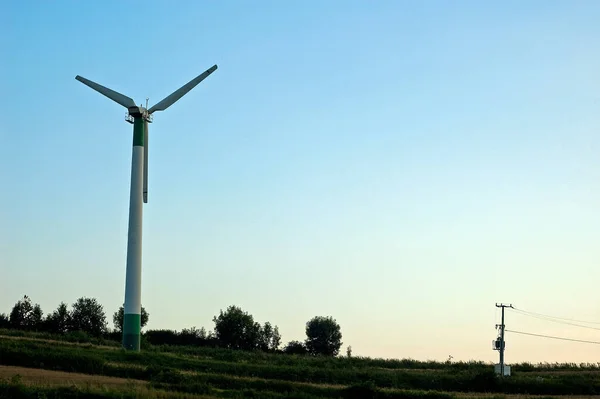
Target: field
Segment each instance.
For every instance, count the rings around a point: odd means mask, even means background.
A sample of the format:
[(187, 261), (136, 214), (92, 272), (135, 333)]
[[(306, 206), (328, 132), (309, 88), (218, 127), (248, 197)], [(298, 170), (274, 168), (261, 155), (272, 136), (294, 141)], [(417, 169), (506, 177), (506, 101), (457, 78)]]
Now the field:
[(600, 390), (600, 370), (597, 365), (513, 365), (513, 376), (502, 380), (495, 376), (491, 365), (478, 362), (443, 363), (342, 357), (334, 358), (237, 351), (214, 348), (184, 346), (176, 347), (161, 346), (147, 347), (140, 353), (131, 353), (121, 350), (118, 343), (112, 341), (91, 343), (67, 342), (58, 337), (30, 333), (23, 336), (8, 336), (8, 331), (0, 331), (0, 398), (283, 398), (311, 399), (316, 398), (527, 398), (540, 397), (599, 398)]

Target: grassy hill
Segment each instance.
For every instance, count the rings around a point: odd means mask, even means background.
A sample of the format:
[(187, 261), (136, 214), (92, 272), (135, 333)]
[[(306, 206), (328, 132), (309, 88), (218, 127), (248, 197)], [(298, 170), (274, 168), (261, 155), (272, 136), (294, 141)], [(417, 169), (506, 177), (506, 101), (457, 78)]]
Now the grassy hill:
[(511, 378), (500, 379), (495, 376), (491, 365), (480, 362), (443, 363), (361, 358), (304, 356), (185, 346), (174, 347), (164, 346), (148, 347), (140, 353), (124, 352), (116, 342), (76, 343), (30, 333), (14, 333), (9, 337), (6, 330), (0, 332), (0, 367), (0, 398), (7, 398), (67, 398), (74, 397), (113, 398), (174, 397), (207, 398), (430, 398), (499, 398), (515, 394), (522, 398), (537, 395), (600, 395), (600, 372), (597, 365), (513, 365)]

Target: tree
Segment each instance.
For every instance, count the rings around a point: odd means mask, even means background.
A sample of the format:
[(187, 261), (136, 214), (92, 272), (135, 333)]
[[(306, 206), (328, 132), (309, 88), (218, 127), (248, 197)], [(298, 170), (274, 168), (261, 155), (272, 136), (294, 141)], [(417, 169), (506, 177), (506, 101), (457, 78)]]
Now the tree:
[(269, 351), (277, 351), (279, 348), (281, 344), (281, 335), (279, 332), (278, 326), (275, 326), (272, 333), (268, 347)]
[[(122, 305), (118, 311), (113, 314), (113, 322), (114, 326), (117, 331), (122, 332), (123, 330), (124, 311), (124, 307)], [(142, 305), (141, 310), (141, 328), (143, 328), (147, 323), (149, 319), (149, 315), (146, 311)]]
[(342, 336), (340, 327), (336, 320), (331, 317), (316, 316), (306, 323), (306, 337), (305, 344), (309, 353), (316, 355), (336, 356), (337, 355), (342, 344), (341, 340)]
[(275, 351), (279, 348), (281, 341), (281, 336), (279, 333), (277, 326), (273, 327), (270, 322), (265, 322), (261, 328), (259, 332), (259, 339), (258, 346), (260, 350), (267, 351)]
[(202, 327), (199, 329), (194, 326), (188, 329), (184, 328), (180, 333), (181, 336), (189, 336), (194, 338), (203, 340), (207, 338), (207, 333), (204, 327)]
[(179, 334), (174, 330), (168, 330), (165, 329), (161, 330), (148, 330), (144, 335), (147, 341), (152, 345), (179, 345), (180, 343)]
[(61, 302), (56, 310), (52, 313), (47, 315), (44, 321), (45, 327), (46, 330), (53, 333), (64, 333), (68, 332), (71, 327), (71, 315), (67, 308), (67, 305), (63, 302)]
[(10, 328), (30, 330), (39, 328), (41, 325), (43, 313), (39, 304), (33, 305), (29, 297), (26, 294), (23, 299), (18, 301), (14, 306), (9, 317)]
[(201, 345), (206, 341), (207, 337), (207, 333), (204, 327), (202, 327), (199, 329), (194, 326), (190, 328), (186, 328), (182, 329), (178, 336), (179, 337), (178, 342), (182, 345)]
[(81, 297), (72, 306), (71, 319), (72, 331), (82, 331), (94, 336), (99, 336), (107, 332), (107, 323), (105, 313), (101, 304), (99, 304), (95, 298), (91, 298)]
[(258, 348), (261, 327), (259, 323), (254, 322), (253, 316), (244, 311), (240, 308), (232, 305), (228, 307), (224, 313), (221, 309), (219, 316), (214, 316), (213, 321), (215, 324), (214, 332), (217, 339), (222, 346), (233, 349), (239, 349), (250, 350)]
[(10, 328), (10, 325), (9, 316), (3, 313), (1, 313), (0, 316), (0, 328)]
[(296, 354), (303, 355), (307, 353), (307, 350), (304, 344), (304, 343), (297, 341), (290, 341), (283, 349), (284, 353), (289, 354)]

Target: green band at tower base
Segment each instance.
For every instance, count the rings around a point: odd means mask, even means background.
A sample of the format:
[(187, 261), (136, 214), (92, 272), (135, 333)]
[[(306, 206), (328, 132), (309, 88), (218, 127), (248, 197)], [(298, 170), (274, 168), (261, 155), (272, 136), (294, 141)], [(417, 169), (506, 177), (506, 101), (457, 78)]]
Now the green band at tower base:
[(127, 350), (140, 351), (140, 341), (141, 319), (141, 314), (124, 314), (123, 327), (123, 348)]

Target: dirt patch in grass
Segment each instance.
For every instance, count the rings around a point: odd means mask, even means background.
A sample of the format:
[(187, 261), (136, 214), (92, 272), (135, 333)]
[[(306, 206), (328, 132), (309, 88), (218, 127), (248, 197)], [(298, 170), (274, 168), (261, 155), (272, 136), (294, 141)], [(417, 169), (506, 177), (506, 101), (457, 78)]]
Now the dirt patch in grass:
[(137, 386), (146, 386), (149, 382), (138, 380), (134, 380), (122, 378), (66, 372), (40, 369), (11, 366), (0, 366), (0, 379), (9, 380), (18, 375), (22, 383), (31, 385), (52, 386), (69, 386), (73, 385), (80, 386), (93, 386), (114, 387)]

